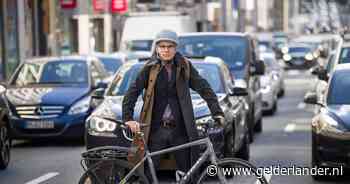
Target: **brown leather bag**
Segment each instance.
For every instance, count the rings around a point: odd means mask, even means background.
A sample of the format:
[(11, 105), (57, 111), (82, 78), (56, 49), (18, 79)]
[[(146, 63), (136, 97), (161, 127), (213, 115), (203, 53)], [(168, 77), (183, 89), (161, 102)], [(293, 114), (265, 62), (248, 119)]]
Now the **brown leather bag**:
[(136, 149), (131, 149), (128, 154), (127, 159), (130, 164), (134, 166), (139, 162), (141, 161), (145, 154), (145, 144), (143, 138), (143, 133), (141, 132), (139, 132), (134, 135), (132, 145), (131, 143), (131, 148), (135, 148)]

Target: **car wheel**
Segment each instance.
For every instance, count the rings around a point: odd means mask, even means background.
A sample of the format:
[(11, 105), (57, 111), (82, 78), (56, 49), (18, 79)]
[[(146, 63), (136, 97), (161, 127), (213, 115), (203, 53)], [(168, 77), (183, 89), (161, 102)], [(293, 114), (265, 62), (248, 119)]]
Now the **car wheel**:
[[(314, 136), (312, 139), (312, 149), (311, 162), (312, 168), (319, 168), (320, 166), (319, 162), (319, 158), (317, 154), (317, 150), (316, 145), (317, 147), (316, 143), (317, 144), (314, 139)], [(312, 175), (313, 179), (317, 181), (320, 181), (326, 179), (325, 176), (319, 175)]]
[(256, 124), (254, 128), (255, 132), (261, 133), (263, 129), (262, 121), (262, 117), (260, 117), (260, 118)]
[(244, 160), (245, 160), (249, 161), (250, 155), (250, 149), (249, 138), (248, 134), (246, 134), (242, 143), (242, 145), (240, 149), (237, 154), (238, 157)]
[(10, 139), (8, 134), (8, 130), (6, 126), (4, 126), (0, 128), (0, 168), (1, 170), (6, 169), (9, 163), (10, 159), (10, 144), (11, 146)]
[(248, 131), (249, 143), (252, 143), (254, 140), (254, 130), (255, 122), (254, 113), (253, 111), (250, 114), (249, 113), (247, 118), (248, 122)]
[(279, 98), (284, 96), (285, 94), (285, 89), (283, 88), (278, 92), (278, 96)]
[(230, 157), (230, 158), (234, 157), (234, 143), (235, 139), (234, 134), (234, 130), (232, 130), (226, 135), (225, 142), (224, 153), (224, 157), (226, 158)]

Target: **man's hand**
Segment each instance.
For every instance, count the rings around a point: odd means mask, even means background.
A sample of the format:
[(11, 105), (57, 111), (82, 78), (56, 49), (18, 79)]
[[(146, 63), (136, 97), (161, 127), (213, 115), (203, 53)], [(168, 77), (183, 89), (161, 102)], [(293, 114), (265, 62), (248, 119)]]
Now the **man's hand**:
[(225, 122), (225, 120), (224, 116), (220, 115), (216, 115), (218, 116), (213, 116), (214, 121), (220, 126), (223, 126)]
[(130, 128), (133, 133), (139, 132), (140, 130), (140, 124), (136, 121), (127, 121), (125, 124)]

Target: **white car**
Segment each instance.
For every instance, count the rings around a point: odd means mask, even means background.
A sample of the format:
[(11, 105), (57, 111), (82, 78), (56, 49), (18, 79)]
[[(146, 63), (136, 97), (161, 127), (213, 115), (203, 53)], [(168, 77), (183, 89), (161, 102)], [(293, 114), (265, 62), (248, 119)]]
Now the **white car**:
[(277, 110), (277, 106), (278, 96), (284, 94), (284, 75), (283, 70), (276, 61), (274, 53), (261, 53), (260, 55), (266, 66), (265, 75), (261, 76), (260, 79), (261, 88), (263, 105), (262, 105), (264, 113), (273, 115)]

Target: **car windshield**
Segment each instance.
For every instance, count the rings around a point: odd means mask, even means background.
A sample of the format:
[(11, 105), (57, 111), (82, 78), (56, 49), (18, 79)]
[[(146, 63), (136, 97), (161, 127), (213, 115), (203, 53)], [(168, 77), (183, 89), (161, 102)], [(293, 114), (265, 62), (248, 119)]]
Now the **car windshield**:
[(107, 73), (114, 74), (117, 70), (122, 64), (122, 60), (120, 58), (112, 57), (98, 57), (103, 64), (105, 69), (109, 72)]
[(329, 105), (333, 105), (350, 104), (350, 97), (349, 93), (344, 93), (344, 91), (350, 91), (350, 79), (349, 81), (350, 76), (349, 73), (343, 72), (339, 72), (341, 73), (336, 73), (332, 78), (328, 94), (328, 98), (327, 102)]
[(128, 50), (133, 51), (151, 51), (153, 40), (133, 40), (131, 41), (130, 41), (128, 46)]
[(311, 51), (311, 49), (307, 47), (290, 47), (288, 52), (291, 53), (307, 53)]
[(246, 38), (237, 36), (185, 36), (180, 38), (179, 51), (186, 56), (197, 57), (211, 56), (218, 57), (224, 60), (226, 64), (228, 64), (230, 69), (236, 70), (240, 70), (244, 67), (247, 53), (246, 52), (248, 45), (248, 41)]
[[(114, 79), (110, 88), (108, 89), (107, 94), (109, 96), (124, 96), (130, 86), (136, 79), (137, 75), (141, 69), (142, 69), (143, 65), (139, 64), (135, 65), (130, 65), (126, 66), (124, 65), (119, 71), (118, 69), (118, 73)], [(208, 64), (199, 64), (197, 63), (193, 65), (198, 71), (201, 76), (206, 79), (216, 94), (217, 93), (223, 93), (224, 91), (223, 85), (219, 69), (216, 65)], [(196, 93), (193, 91), (191, 91), (191, 93)]]
[(350, 63), (350, 47), (345, 47), (347, 48), (342, 48), (340, 56), (340, 62), (338, 63)]
[(57, 61), (44, 62), (40, 62), (34, 63), (35, 62), (27, 63), (23, 64), (18, 73), (15, 77), (12, 84), (18, 86), (23, 86), (35, 84), (65, 84), (69, 83), (82, 84), (88, 84), (88, 74), (87, 65), (85, 61), (77, 60), (59, 60)]

